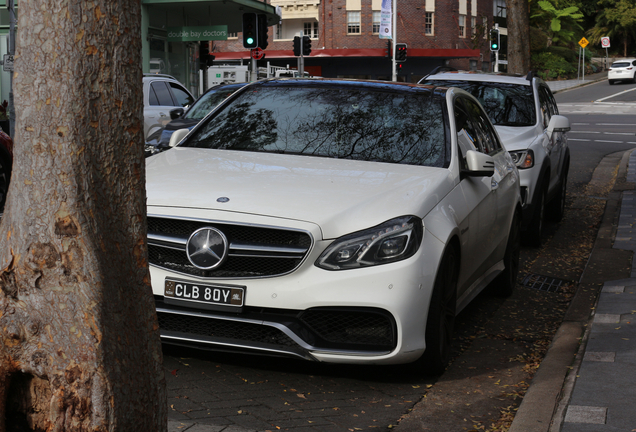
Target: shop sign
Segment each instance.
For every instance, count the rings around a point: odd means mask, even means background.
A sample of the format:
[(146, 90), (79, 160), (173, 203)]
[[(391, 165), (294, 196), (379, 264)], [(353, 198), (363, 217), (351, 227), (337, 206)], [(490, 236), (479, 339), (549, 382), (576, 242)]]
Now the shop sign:
[(174, 27), (169, 27), (167, 31), (167, 40), (171, 42), (186, 41), (202, 41), (223, 40), (227, 40), (227, 25), (218, 25), (220, 26)]

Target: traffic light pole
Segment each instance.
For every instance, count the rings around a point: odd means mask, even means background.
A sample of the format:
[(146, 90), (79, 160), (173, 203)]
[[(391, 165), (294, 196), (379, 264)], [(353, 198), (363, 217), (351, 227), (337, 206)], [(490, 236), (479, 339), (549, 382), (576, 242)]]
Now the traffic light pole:
[(392, 54), (392, 81), (395, 82), (397, 81), (397, 75), (396, 54), (397, 28), (396, 24), (397, 20), (396, 21), (397, 11), (397, 0), (392, 0), (392, 47), (393, 45)]
[(304, 40), (304, 32), (300, 30), (300, 56), (298, 60), (298, 67), (299, 75), (300, 77), (304, 77), (304, 54), (303, 56), (304, 50), (304, 46), (303, 48)]

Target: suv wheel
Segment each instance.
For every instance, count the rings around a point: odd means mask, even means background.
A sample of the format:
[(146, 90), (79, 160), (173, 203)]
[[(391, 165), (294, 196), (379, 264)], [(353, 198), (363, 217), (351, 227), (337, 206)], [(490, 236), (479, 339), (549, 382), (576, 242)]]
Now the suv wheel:
[(551, 202), (549, 202), (547, 215), (550, 220), (556, 222), (560, 222), (564, 216), (565, 210), (565, 206), (567, 183), (567, 176), (569, 172), (565, 171), (562, 176), (560, 185), (559, 190), (557, 194)]
[(532, 218), (526, 230), (522, 235), (524, 244), (534, 247), (540, 247), (542, 244), (542, 237), (545, 218), (546, 200), (546, 192), (544, 188), (542, 188), (538, 197), (538, 202), (536, 203)]
[(515, 215), (512, 222), (504, 257), (505, 270), (493, 281), (493, 290), (494, 294), (503, 297), (508, 297), (512, 295), (516, 286), (519, 269), (520, 249), (520, 227), (519, 218)]

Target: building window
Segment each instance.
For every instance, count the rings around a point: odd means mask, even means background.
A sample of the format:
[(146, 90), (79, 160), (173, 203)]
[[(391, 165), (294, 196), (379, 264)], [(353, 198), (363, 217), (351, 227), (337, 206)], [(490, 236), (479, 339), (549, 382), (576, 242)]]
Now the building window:
[(372, 33), (374, 34), (378, 34), (380, 33), (380, 29), (381, 13), (380, 11), (373, 11), (372, 14)]
[(426, 12), (425, 15), (425, 34), (428, 35), (433, 35), (433, 12)]
[(236, 32), (234, 33), (227, 33), (227, 38), (230, 39), (237, 39), (238, 37), (238, 33)]
[(487, 17), (483, 17), (483, 21), (484, 33), (483, 38), (486, 39), (488, 38), (489, 31), (488, 30), (489, 26), (488, 25), (488, 19)]
[(347, 13), (347, 24), (348, 22), (347, 31), (348, 34), (361, 34), (361, 23), (360, 25), (361, 17), (361, 11), (351, 11)]
[(315, 39), (319, 38), (318, 27), (318, 22), (313, 21), (315, 22), (304, 22), (303, 25), (303, 35), (310, 36), (310, 38)]
[(471, 26), (472, 36), (474, 36), (477, 34), (476, 21), (476, 17), (471, 17)]
[(466, 16), (464, 15), (459, 15), (459, 21), (458, 19), (459, 29), (459, 36), (460, 38), (464, 38), (466, 35), (465, 26), (466, 20)]
[(275, 26), (274, 35), (274, 40), (278, 40), (283, 39), (282, 34), (282, 26), (283, 25), (279, 24)]

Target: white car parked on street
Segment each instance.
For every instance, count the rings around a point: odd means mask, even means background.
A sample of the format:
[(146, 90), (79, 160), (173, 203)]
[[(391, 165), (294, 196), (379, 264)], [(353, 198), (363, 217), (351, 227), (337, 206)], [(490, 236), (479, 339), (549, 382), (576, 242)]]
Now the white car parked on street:
[(628, 81), (632, 83), (636, 82), (636, 58), (629, 58), (614, 61), (610, 68), (608, 70), (608, 81), (611, 86), (618, 81)]
[(564, 215), (570, 156), (566, 133), (570, 128), (569, 120), (559, 114), (557, 104), (546, 82), (530, 73), (526, 77), (492, 73), (446, 71), (439, 73), (433, 73), (421, 79), (420, 84), (428, 84), (459, 87), (469, 92), (478, 99), (488, 114), (504, 145), (511, 154), (519, 170), (524, 211), (522, 230), (525, 243), (532, 246), (541, 246), (544, 220), (560, 221)]
[(186, 107), (190, 105), (194, 102), (194, 97), (184, 86), (171, 76), (158, 74), (145, 74), (143, 78), (144, 120), (144, 139), (146, 139), (153, 133), (164, 127), (167, 123), (171, 121), (170, 111), (178, 107)]
[(388, 364), (422, 361), (428, 372), (441, 373), (448, 362), (455, 315), (490, 283), (499, 294), (510, 295), (516, 283), (520, 245), (519, 232), (521, 205), (518, 171), (477, 99), (462, 90), (383, 82), (325, 79), (263, 80), (246, 86), (232, 94), (193, 129), (175, 131), (177, 147), (147, 159), (148, 242), (151, 277), (163, 342), (211, 349), (287, 356), (322, 362)]

